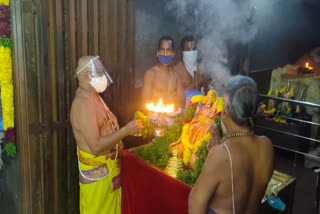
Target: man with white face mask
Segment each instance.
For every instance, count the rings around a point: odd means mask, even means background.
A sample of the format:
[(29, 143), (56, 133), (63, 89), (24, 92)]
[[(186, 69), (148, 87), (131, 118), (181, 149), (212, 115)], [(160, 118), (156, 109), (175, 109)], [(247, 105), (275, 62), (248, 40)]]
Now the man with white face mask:
[(186, 104), (187, 106), (192, 96), (202, 94), (200, 95), (204, 95), (200, 91), (203, 85), (203, 79), (199, 71), (198, 66), (198, 51), (196, 46), (196, 42), (193, 36), (185, 36), (181, 41), (182, 56), (182, 60), (176, 64), (173, 68), (174, 72), (178, 75), (181, 82), (182, 83), (186, 98)]
[(98, 94), (104, 92), (108, 86), (113, 82), (104, 66), (98, 57), (86, 56), (80, 58), (76, 72), (76, 75), (79, 81), (79, 86), (72, 104), (71, 113), (71, 122), (77, 145), (77, 150), (79, 170), (80, 200), (80, 214), (93, 213), (110, 213), (121, 214), (121, 193), (119, 159), (119, 154), (122, 147), (122, 139), (129, 135), (133, 135), (140, 132), (143, 128), (141, 121), (130, 121), (127, 125), (120, 129), (116, 118)]

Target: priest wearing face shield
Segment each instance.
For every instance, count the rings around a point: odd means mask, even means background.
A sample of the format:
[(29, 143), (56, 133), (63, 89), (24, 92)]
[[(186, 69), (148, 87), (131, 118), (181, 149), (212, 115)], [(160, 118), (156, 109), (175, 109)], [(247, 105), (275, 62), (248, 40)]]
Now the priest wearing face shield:
[(197, 95), (204, 95), (200, 92), (202, 87), (204, 86), (203, 82), (203, 78), (199, 71), (198, 66), (198, 53), (194, 36), (185, 36), (181, 41), (182, 56), (182, 60), (173, 66), (173, 70), (178, 76), (183, 87), (186, 99), (186, 104), (187, 106), (192, 96)]
[(151, 102), (157, 103), (160, 97), (163, 99), (164, 103), (169, 104), (175, 104), (175, 110), (184, 106), (185, 99), (182, 85), (176, 73), (172, 69), (172, 62), (174, 55), (174, 43), (172, 39), (167, 36), (163, 36), (159, 41), (156, 55), (157, 57), (158, 63), (154, 66), (145, 72), (144, 77), (144, 83), (142, 91), (143, 104)]
[(80, 214), (103, 213), (110, 213), (121, 214), (121, 190), (119, 160), (119, 154), (122, 147), (122, 139), (129, 135), (133, 135), (140, 132), (143, 128), (141, 121), (130, 121), (127, 125), (120, 129), (116, 118), (98, 94), (104, 92), (112, 82), (112, 80), (104, 66), (98, 57), (86, 56), (80, 58), (76, 72), (79, 84), (71, 109), (71, 122), (77, 145), (77, 149), (79, 172), (80, 198)]

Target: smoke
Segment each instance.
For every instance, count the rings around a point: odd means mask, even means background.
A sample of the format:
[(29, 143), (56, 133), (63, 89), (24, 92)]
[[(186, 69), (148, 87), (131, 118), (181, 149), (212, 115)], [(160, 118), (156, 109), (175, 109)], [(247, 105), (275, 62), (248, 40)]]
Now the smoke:
[(251, 22), (254, 10), (250, 0), (244, 0), (240, 1), (232, 0), (168, 0), (166, 7), (167, 10), (174, 14), (179, 25), (178, 31), (183, 35), (194, 35), (198, 41), (197, 46), (200, 53), (200, 70), (208, 74), (212, 78), (211, 83), (219, 93), (223, 92), (226, 85), (231, 76), (230, 67), (230, 61), (233, 53), (229, 52), (230, 44), (246, 44), (254, 38), (256, 34), (256, 30)]

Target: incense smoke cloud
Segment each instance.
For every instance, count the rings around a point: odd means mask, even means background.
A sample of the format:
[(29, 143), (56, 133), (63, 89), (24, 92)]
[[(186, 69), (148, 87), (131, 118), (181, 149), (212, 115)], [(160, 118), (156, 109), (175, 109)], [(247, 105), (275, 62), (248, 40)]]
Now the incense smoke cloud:
[(250, 0), (237, 1), (233, 0), (169, 0), (166, 6), (166, 9), (176, 16), (177, 23), (179, 24), (179, 30), (181, 34), (186, 35), (190, 34), (195, 36), (198, 41), (197, 47), (200, 53), (201, 62), (200, 63), (200, 70), (210, 75), (212, 79), (212, 84), (219, 93), (223, 92), (227, 81), (231, 78), (230, 69), (230, 54), (228, 51), (228, 44), (235, 44), (236, 43), (245, 44), (252, 40), (256, 34), (256, 30), (250, 22), (252, 20), (253, 8)]

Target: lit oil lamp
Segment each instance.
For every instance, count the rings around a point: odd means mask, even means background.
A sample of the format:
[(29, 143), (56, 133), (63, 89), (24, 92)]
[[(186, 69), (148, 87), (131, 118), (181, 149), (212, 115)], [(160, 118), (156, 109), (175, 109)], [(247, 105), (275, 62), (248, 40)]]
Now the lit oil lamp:
[(309, 65), (308, 61), (305, 66), (305, 68), (306, 68), (310, 71), (314, 70), (313, 69), (313, 67), (309, 66)]
[(146, 108), (150, 111), (160, 113), (173, 113), (174, 111), (174, 104), (163, 104), (163, 101), (160, 97), (159, 100), (157, 104), (156, 105), (152, 102), (153, 103), (146, 104)]
[(314, 68), (310, 66), (309, 67), (309, 62), (306, 62), (305, 66), (299, 66), (298, 71), (298, 73), (303, 74), (308, 74), (313, 72)]
[(157, 136), (162, 136), (164, 135), (164, 131), (162, 127), (161, 129), (161, 126), (165, 125), (167, 122), (164, 116), (162, 115), (167, 114), (174, 113), (174, 104), (164, 104), (162, 99), (160, 97), (159, 100), (157, 104), (153, 104), (155, 103), (153, 102), (146, 104), (146, 108), (151, 112), (152, 112), (152, 116), (150, 118), (153, 122), (155, 124), (158, 126), (154, 131), (154, 135)]
[(164, 130), (161, 128), (156, 128), (154, 131), (154, 135), (157, 136), (164, 136)]

